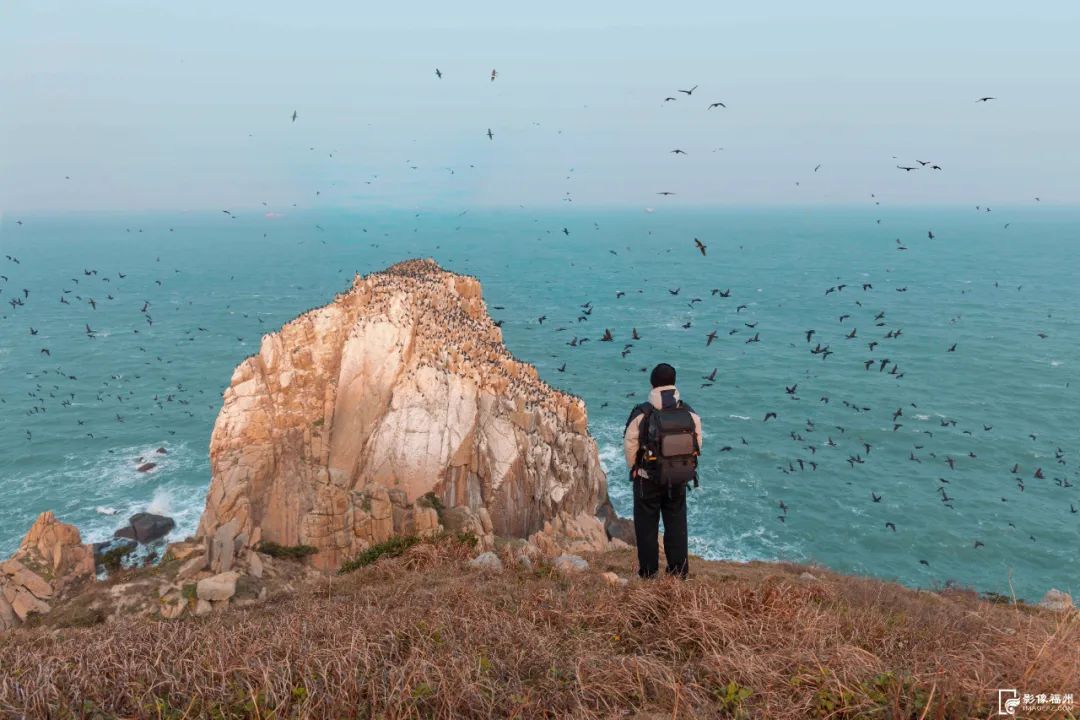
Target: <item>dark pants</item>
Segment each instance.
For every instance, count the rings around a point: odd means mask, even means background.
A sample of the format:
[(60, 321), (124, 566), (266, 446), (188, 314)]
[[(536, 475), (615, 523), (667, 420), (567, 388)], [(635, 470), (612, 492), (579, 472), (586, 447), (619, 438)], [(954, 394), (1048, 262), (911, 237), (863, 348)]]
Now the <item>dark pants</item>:
[(670, 496), (666, 487), (660, 486), (648, 478), (634, 478), (634, 520), (639, 566), (638, 575), (644, 578), (655, 576), (659, 569), (659, 551), (658, 542), (659, 522), (662, 515), (664, 528), (664, 547), (668, 573), (685, 578), (688, 573), (688, 555), (686, 496), (686, 486), (671, 489)]

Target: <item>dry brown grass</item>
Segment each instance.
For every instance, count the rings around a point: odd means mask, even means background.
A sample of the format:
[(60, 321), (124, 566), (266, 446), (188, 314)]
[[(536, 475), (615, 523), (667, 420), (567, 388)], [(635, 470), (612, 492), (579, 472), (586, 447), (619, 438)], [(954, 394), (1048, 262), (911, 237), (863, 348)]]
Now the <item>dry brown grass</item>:
[[(0, 640), (0, 715), (20, 717), (167, 718), (613, 718), (960, 718), (993, 716), (997, 687), (1080, 694), (1080, 621), (1035, 609), (987, 603), (965, 593), (939, 595), (813, 569), (820, 581), (799, 580), (803, 567), (759, 563), (744, 565), (696, 561), (690, 581), (663, 580), (610, 588), (594, 571), (567, 579), (546, 569), (510, 569), (496, 576), (467, 568), (462, 547), (423, 544), (401, 556), (251, 608), (169, 622), (132, 619), (83, 629), (21, 631)], [(630, 574), (630, 552), (592, 558), (593, 568)]]

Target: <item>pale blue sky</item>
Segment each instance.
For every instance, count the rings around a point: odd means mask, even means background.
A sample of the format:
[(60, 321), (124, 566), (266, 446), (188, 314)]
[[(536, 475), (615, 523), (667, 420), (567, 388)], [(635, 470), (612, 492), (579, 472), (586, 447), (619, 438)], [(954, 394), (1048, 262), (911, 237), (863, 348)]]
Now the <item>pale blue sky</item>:
[[(169, 210), (310, 206), (460, 208), (490, 205), (559, 206), (570, 196), (574, 205), (745, 204), (862, 204), (872, 191), (888, 204), (980, 204), (1077, 203), (1080, 192), (1080, 3), (806, 2), (715, 3), (559, 2), (380, 3), (210, 2), (8, 0), (0, 10), (0, 208), (7, 214), (56, 210)], [(937, 162), (943, 171), (895, 169), (918, 159)], [(675, 91), (699, 85), (691, 98)], [(705, 110), (715, 100), (729, 107)]]

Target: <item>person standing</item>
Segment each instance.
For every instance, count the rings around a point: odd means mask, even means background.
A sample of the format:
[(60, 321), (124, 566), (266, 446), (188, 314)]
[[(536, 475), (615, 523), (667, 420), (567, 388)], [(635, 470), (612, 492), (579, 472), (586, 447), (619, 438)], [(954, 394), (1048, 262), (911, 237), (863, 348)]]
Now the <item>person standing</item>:
[(701, 419), (689, 405), (682, 401), (675, 383), (676, 369), (665, 362), (653, 368), (650, 378), (651, 388), (648, 402), (637, 405), (629, 415), (624, 433), (624, 453), (634, 487), (634, 520), (640, 578), (655, 577), (659, 571), (658, 533), (661, 516), (664, 524), (664, 548), (667, 562), (666, 573), (684, 578), (688, 575), (688, 535), (686, 505), (687, 484), (692, 481), (697, 487), (697, 463), (702, 441)]

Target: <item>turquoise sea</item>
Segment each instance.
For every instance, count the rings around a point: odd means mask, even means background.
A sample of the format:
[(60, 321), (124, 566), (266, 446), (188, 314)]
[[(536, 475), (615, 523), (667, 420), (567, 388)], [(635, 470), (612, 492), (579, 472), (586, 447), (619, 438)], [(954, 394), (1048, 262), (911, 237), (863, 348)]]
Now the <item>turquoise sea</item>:
[[(478, 276), (509, 348), (553, 385), (584, 397), (617, 510), (629, 515), (631, 500), (621, 453), (621, 431), (632, 405), (647, 397), (647, 369), (664, 360), (676, 366), (683, 395), (704, 418), (702, 484), (690, 497), (691, 550), (709, 558), (811, 560), (843, 572), (868, 574), (920, 587), (961, 586), (1037, 599), (1051, 586), (1080, 595), (1080, 475), (1079, 287), (1080, 210), (1032, 206), (1020, 208), (850, 208), (477, 210), (439, 213), (400, 210), (299, 212), (273, 217), (258, 211), (169, 215), (5, 216), (0, 229), (0, 261), (0, 557), (11, 553), (37, 513), (48, 508), (79, 526), (87, 540), (105, 539), (132, 512), (151, 508), (177, 518), (176, 538), (195, 530), (209, 480), (208, 443), (223, 390), (236, 364), (258, 349), (260, 336), (347, 288), (354, 272), (369, 273), (410, 257), (431, 257), (449, 269)], [(149, 474), (135, 471), (140, 456), (159, 463)], [(616, 342), (598, 342), (607, 327)], [(713, 385), (701, 379), (717, 368)]]

